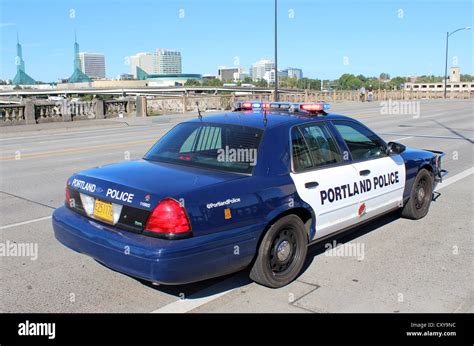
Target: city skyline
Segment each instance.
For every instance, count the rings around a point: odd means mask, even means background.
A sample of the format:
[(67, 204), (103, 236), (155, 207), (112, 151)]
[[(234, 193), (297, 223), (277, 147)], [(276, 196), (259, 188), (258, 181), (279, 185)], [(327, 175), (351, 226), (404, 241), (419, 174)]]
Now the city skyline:
[[(148, 1), (125, 2), (109, 1), (94, 3), (88, 0), (64, 2), (45, 1), (55, 6), (45, 6), (30, 2), (31, 11), (25, 12), (10, 0), (2, 1), (2, 13), (0, 21), (1, 52), (0, 79), (12, 79), (16, 72), (15, 59), (16, 32), (21, 33), (23, 48), (23, 59), (28, 63), (28, 73), (38, 80), (49, 82), (70, 76), (71, 36), (76, 29), (84, 52), (102, 52), (107, 58), (107, 78), (130, 72), (126, 59), (137, 52), (153, 51), (155, 47), (166, 47), (180, 51), (183, 57), (182, 72), (217, 75), (217, 66), (242, 67), (248, 70), (253, 63), (262, 58), (273, 59), (273, 29), (271, 24), (273, 1), (263, 1), (256, 4), (246, 0), (229, 2), (224, 5), (216, 1), (204, 1), (197, 5), (189, 1), (179, 3), (168, 1), (156, 3)], [(442, 75), (444, 67), (444, 42), (446, 31), (472, 25), (472, 3), (458, 0), (432, 3), (399, 1), (380, 4), (371, 1), (343, 2), (346, 7), (352, 7), (353, 11), (336, 12), (337, 6), (327, 1), (321, 1), (317, 7), (306, 1), (279, 1), (279, 70), (289, 66), (296, 66), (304, 71), (304, 75), (311, 78), (335, 79), (344, 73), (362, 74), (373, 77), (385, 71), (392, 76), (429, 75)], [(464, 74), (473, 74), (472, 31), (457, 34), (450, 41), (448, 65), (459, 66)], [(139, 20), (124, 14), (132, 7), (141, 15)], [(329, 11), (320, 18), (311, 20), (311, 14), (319, 13), (318, 9)], [(121, 15), (128, 21), (118, 26), (113, 21)], [(231, 35), (236, 25), (229, 25), (233, 17), (237, 22), (237, 31)], [(100, 10), (106, 10), (109, 16), (99, 16)], [(241, 11), (249, 17), (242, 21)], [(212, 25), (221, 29), (208, 31)], [(447, 10), (455, 15), (445, 17)], [(211, 19), (203, 22), (202, 15)], [(250, 6), (256, 11), (247, 11)]]

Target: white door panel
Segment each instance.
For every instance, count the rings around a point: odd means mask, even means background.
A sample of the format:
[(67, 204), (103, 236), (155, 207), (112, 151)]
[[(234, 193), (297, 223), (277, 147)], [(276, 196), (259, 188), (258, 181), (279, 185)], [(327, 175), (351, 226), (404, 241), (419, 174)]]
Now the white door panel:
[[(290, 173), (295, 185), (300, 198), (311, 206), (316, 216), (316, 232), (315, 239), (322, 237), (333, 232), (351, 225), (359, 219), (357, 213), (359, 201), (359, 196), (348, 189), (346, 185), (351, 185), (358, 180), (358, 173), (352, 164), (338, 166), (298, 173)], [(308, 188), (304, 185), (310, 182), (318, 182), (318, 187)]]
[[(372, 217), (385, 212), (398, 206), (401, 206), (403, 202), (403, 194), (405, 186), (405, 166), (403, 158), (399, 155), (395, 155), (366, 161), (353, 164), (360, 177), (361, 178), (370, 180), (371, 187), (370, 191), (360, 194), (360, 199), (359, 201), (361, 205), (365, 204), (365, 209), (360, 216), (361, 220)], [(369, 175), (360, 176), (361, 171), (370, 171)]]

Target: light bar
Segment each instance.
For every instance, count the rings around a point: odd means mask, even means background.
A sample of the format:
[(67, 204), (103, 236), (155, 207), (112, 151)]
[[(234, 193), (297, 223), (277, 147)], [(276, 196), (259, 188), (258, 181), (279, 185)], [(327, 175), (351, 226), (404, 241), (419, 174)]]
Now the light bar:
[(301, 111), (311, 113), (320, 113), (325, 111), (330, 108), (330, 104), (321, 102), (304, 103), (282, 102), (273, 102), (251, 101), (247, 101), (243, 102), (236, 102), (233, 107), (238, 110), (250, 110), (261, 111), (263, 108), (264, 110), (275, 109), (286, 110), (290, 112), (294, 112)]

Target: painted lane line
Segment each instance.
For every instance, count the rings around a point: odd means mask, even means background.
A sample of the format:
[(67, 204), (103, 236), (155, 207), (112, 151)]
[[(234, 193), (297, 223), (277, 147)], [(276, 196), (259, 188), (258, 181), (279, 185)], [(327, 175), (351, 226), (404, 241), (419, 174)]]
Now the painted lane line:
[(248, 278), (245, 278), (238, 274), (237, 274), (197, 292), (184, 299), (180, 299), (150, 312), (151, 313), (186, 313), (199, 307), (202, 306), (249, 284)]
[(467, 177), (473, 174), (474, 174), (474, 167), (472, 167), (455, 175), (445, 180), (441, 183), (437, 185), (437, 187), (435, 191), (438, 191), (454, 183), (458, 182), (458, 181)]
[(7, 225), (3, 226), (0, 226), (0, 230), (11, 228), (24, 225), (33, 223), (50, 219), (53, 217), (51, 216), (47, 216), (45, 217), (39, 218), (21, 222)]
[[(127, 147), (131, 145), (137, 145), (149, 143), (156, 142), (155, 138), (150, 140), (132, 141), (128, 142), (103, 145), (99, 145), (91, 147), (81, 148), (71, 148), (55, 151), (49, 151), (33, 153), (24, 154), (20, 155), (21, 159), (26, 158), (32, 158), (63, 154), (85, 152), (96, 151), (102, 149), (110, 149), (114, 148)], [(19, 161), (13, 156), (4, 156), (0, 157), (0, 161)]]
[[(25, 139), (36, 139), (40, 138), (45, 137), (49, 138), (59, 136), (66, 136), (65, 141), (71, 136), (78, 134), (86, 134), (106, 132), (121, 130), (125, 132), (138, 132), (142, 130), (150, 130), (150, 125), (158, 127), (164, 126), (170, 123), (163, 123), (153, 122), (150, 124), (143, 125), (121, 126), (110, 126), (104, 125), (105, 129), (80, 130), (76, 131), (71, 128), (71, 130), (67, 131), (53, 132), (49, 134), (40, 134), (28, 136), (22, 136), (12, 137), (0, 138), (0, 141), (18, 140)], [(38, 131), (48, 131), (48, 129), (44, 130), (35, 130)]]
[(417, 134), (419, 135), (414, 134), (394, 133), (380, 133), (380, 135), (387, 136), (407, 136), (414, 137), (427, 138), (446, 139), (453, 139), (464, 140), (466, 139), (459, 136), (449, 136), (429, 135), (425, 135)]
[(413, 138), (413, 136), (408, 136), (404, 137), (398, 138), (392, 140), (390, 140), (394, 142), (408, 139)]

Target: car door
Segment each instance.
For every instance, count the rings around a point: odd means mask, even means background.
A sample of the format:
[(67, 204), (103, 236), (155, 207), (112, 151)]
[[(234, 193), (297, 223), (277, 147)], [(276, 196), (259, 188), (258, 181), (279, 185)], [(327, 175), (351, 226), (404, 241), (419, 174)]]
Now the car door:
[(320, 238), (351, 225), (357, 221), (358, 196), (351, 195), (347, 189), (348, 185), (353, 183), (357, 178), (357, 173), (349, 159), (344, 160), (339, 147), (326, 122), (320, 121), (313, 123), (293, 127), (291, 133), (292, 157), (292, 170), (290, 174), (295, 184), (298, 194), (302, 200), (311, 206), (316, 216), (315, 229), (316, 227), (315, 239)]
[(354, 167), (357, 173), (359, 181), (359, 204), (358, 215), (362, 220), (372, 217), (390, 210), (402, 205), (403, 201), (403, 193), (405, 186), (405, 166), (403, 158), (399, 155), (387, 155), (387, 146), (384, 141), (373, 132), (359, 122), (348, 120), (336, 120), (332, 122), (336, 130), (342, 138), (346, 145), (352, 159)]

